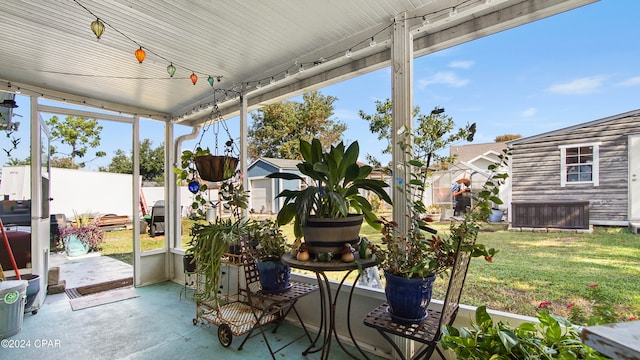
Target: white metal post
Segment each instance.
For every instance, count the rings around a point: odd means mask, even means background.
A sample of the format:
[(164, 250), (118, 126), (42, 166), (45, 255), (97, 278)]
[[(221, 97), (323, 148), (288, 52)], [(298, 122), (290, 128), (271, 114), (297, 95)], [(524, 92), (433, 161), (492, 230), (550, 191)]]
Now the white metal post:
[(404, 129), (408, 132), (412, 132), (413, 128), (412, 112), (413, 84), (413, 39), (406, 21), (406, 12), (397, 16), (393, 28), (391, 55), (392, 87), (392, 166), (394, 185), (392, 190), (393, 206), (393, 219), (398, 225), (397, 231), (404, 234), (408, 227), (408, 220), (406, 216), (406, 201), (403, 188), (409, 182), (409, 167), (406, 163), (409, 159), (398, 143), (402, 136), (399, 132)]

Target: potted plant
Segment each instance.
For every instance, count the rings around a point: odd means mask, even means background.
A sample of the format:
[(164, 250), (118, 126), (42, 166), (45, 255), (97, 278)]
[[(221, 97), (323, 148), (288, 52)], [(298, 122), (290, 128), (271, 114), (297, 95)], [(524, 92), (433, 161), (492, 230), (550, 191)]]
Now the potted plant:
[(440, 206), (436, 204), (432, 204), (432, 205), (426, 207), (425, 209), (424, 220), (427, 222), (431, 222), (438, 221), (440, 220), (442, 211)]
[(307, 185), (303, 190), (283, 190), (277, 197), (284, 198), (284, 204), (277, 216), (277, 223), (281, 225), (294, 221), (294, 233), (296, 237), (303, 237), (311, 253), (330, 252), (342, 253), (346, 242), (357, 243), (363, 218), (374, 228), (381, 229), (369, 200), (360, 194), (360, 190), (368, 190), (387, 203), (391, 204), (391, 200), (384, 188), (388, 186), (384, 181), (368, 178), (373, 168), (366, 165), (361, 166), (357, 163), (359, 148), (357, 141), (347, 147), (341, 142), (330, 147), (329, 151), (324, 151), (320, 140), (314, 139), (310, 142), (300, 139), (300, 152), (304, 160), (296, 166), (301, 174), (310, 178), (311, 183), (306, 183), (305, 177), (292, 173), (272, 173), (266, 177), (290, 180), (300, 180)]
[(248, 220), (242, 217), (241, 209), (246, 209), (248, 205), (248, 196), (242, 185), (234, 183), (234, 178), (230, 178), (221, 183), (219, 189), (219, 198), (225, 208), (229, 210), (230, 214), (228, 218), (219, 217), (211, 222), (206, 220), (206, 210), (212, 205), (203, 195), (208, 189), (207, 184), (200, 184), (198, 180), (192, 180), (197, 184), (190, 184), (196, 191), (196, 197), (191, 207), (195, 210), (194, 222), (190, 230), (191, 239), (184, 254), (193, 257), (188, 264), (195, 264), (195, 272), (199, 277), (202, 285), (195, 294), (195, 298), (199, 301), (213, 301), (217, 306), (219, 302), (218, 291), (220, 284), (220, 277), (222, 261), (225, 253), (230, 252), (233, 247), (239, 248), (240, 238), (246, 235)]
[(452, 326), (444, 326), (443, 331), (443, 336), (440, 341), (444, 349), (450, 349), (455, 353), (457, 359), (475, 359), (479, 360), (500, 359), (599, 359), (609, 359), (581, 342), (580, 331), (570, 321), (562, 317), (541, 311), (537, 313), (538, 323), (530, 322), (524, 322), (515, 328), (501, 321), (496, 323), (487, 312), (485, 306), (481, 306), (476, 309), (475, 321), (470, 327), (466, 327), (459, 330)]
[(202, 286), (195, 294), (195, 298), (200, 301), (213, 301), (217, 306), (219, 303), (218, 291), (220, 284), (220, 279), (222, 260), (230, 245), (236, 243), (246, 230), (246, 219), (237, 219), (228, 218), (224, 219), (218, 219), (214, 222), (206, 223), (195, 221), (190, 231), (192, 238), (189, 243), (188, 253), (192, 253), (196, 265), (195, 272), (199, 275)]
[(259, 273), (259, 277), (263, 293), (270, 294), (285, 292), (290, 288), (290, 268), (282, 263), (280, 259), (287, 251), (287, 242), (285, 237), (275, 221), (270, 219), (258, 221), (250, 221), (247, 233), (247, 239), (250, 245), (254, 245), (252, 253)]
[(91, 218), (89, 213), (79, 214), (74, 211), (75, 220), (68, 226), (59, 230), (63, 241), (66, 254), (71, 257), (84, 255), (91, 251), (99, 251), (100, 245), (104, 240), (104, 231), (99, 226), (97, 218), (93, 219)]
[[(432, 159), (449, 159), (439, 157), (435, 152), (446, 145), (463, 139), (472, 140), (475, 124), (449, 135), (443, 142), (442, 138), (449, 128), (446, 121), (438, 121), (433, 113), (429, 118), (430, 127), (418, 127), (415, 134), (405, 131), (402, 139), (399, 144), (404, 153), (404, 166), (411, 166), (410, 181), (397, 184), (405, 196), (407, 220), (406, 230), (400, 233), (398, 223), (381, 218), (383, 243), (374, 250), (379, 266), (384, 272), (386, 281), (385, 289), (390, 315), (396, 322), (413, 323), (422, 321), (427, 315), (426, 311), (431, 299), (431, 289), (436, 276), (448, 270), (453, 264), (459, 242), (462, 251), (469, 251), (473, 257), (483, 256), (490, 261), (497, 251), (475, 242), (480, 222), (486, 221), (491, 209), (491, 202), (502, 203), (497, 197), (498, 185), (507, 175), (503, 173), (495, 173), (486, 183), (475, 199), (474, 207), (461, 222), (451, 222), (449, 235), (439, 234), (428, 226), (424, 218), (427, 209), (422, 200), (425, 191), (428, 187), (429, 167)], [(492, 172), (507, 164), (507, 152), (500, 157), (500, 163), (490, 166)]]

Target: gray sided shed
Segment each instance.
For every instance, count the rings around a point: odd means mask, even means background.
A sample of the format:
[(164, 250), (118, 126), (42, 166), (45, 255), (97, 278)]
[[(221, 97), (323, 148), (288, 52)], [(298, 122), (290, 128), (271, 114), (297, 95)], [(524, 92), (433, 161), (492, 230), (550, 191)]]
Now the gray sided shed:
[(247, 172), (249, 185), (250, 207), (256, 213), (273, 214), (278, 212), (282, 206), (282, 199), (276, 197), (283, 189), (296, 190), (301, 188), (301, 181), (295, 180), (271, 179), (265, 176), (275, 172), (281, 172), (294, 173), (304, 177), (299, 171), (296, 165), (301, 162), (298, 160), (267, 158), (263, 157), (256, 160), (248, 167)]
[[(512, 190), (512, 227), (539, 227), (583, 229), (593, 225), (627, 226), (640, 221), (640, 110), (632, 111), (542, 134), (507, 142), (512, 149), (511, 168)], [(586, 174), (574, 173), (576, 166), (571, 163), (571, 156), (576, 149), (584, 150), (593, 149), (593, 158), (586, 157), (585, 169)], [(587, 173), (591, 167), (593, 173)]]

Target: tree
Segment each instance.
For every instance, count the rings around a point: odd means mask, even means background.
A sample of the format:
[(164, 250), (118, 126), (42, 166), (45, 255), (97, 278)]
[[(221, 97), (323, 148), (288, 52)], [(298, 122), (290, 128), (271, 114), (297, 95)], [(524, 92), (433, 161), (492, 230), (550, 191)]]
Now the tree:
[[(71, 147), (71, 153), (64, 153), (52, 144), (49, 152), (52, 157), (56, 154), (66, 155), (70, 160), (68, 167), (73, 168), (84, 167), (87, 161), (76, 164), (76, 158), (82, 158), (86, 155), (89, 148), (97, 148), (100, 144), (100, 133), (103, 128), (96, 119), (88, 119), (80, 117), (67, 116), (62, 122), (57, 116), (53, 116), (45, 122), (51, 130), (51, 143), (58, 141)], [(95, 158), (106, 156), (106, 153), (102, 151), (96, 151)], [(66, 160), (61, 162), (61, 164), (67, 164)]]
[[(429, 114), (421, 114), (418, 105), (413, 110), (415, 142), (414, 152), (424, 154), (432, 154), (430, 160), (430, 164), (436, 166), (453, 162), (456, 158), (441, 154), (440, 151), (461, 138), (465, 138), (469, 141), (473, 141), (473, 135), (475, 132), (475, 124), (460, 129), (455, 133), (451, 133), (454, 129), (455, 125), (452, 118), (446, 115), (441, 109), (437, 107)], [(359, 116), (364, 120), (369, 122), (369, 128), (372, 133), (377, 133), (379, 140), (387, 140), (387, 147), (382, 150), (382, 154), (391, 153), (392, 147), (392, 104), (390, 98), (384, 101), (376, 100), (376, 113), (371, 115), (367, 114), (362, 110), (359, 110)], [(376, 158), (368, 153), (367, 158), (372, 164), (381, 164)]]
[(6, 165), (11, 166), (18, 166), (29, 165), (31, 164), (31, 160), (30, 156), (29, 156), (22, 160), (16, 158), (12, 158), (10, 157), (6, 164)]
[(252, 114), (253, 121), (248, 133), (250, 144), (248, 148), (249, 157), (255, 159), (262, 157), (267, 157), (293, 159), (300, 159), (299, 143), (301, 139), (311, 141), (314, 137), (320, 139), (323, 145), (327, 147), (338, 142), (342, 139), (342, 134), (346, 128), (346, 124), (330, 118), (335, 110), (333, 104), (338, 98), (331, 96), (324, 96), (318, 90), (303, 95), (303, 102), (285, 101), (268, 105)]
[[(363, 110), (359, 110), (359, 114), (360, 118), (369, 122), (369, 128), (372, 133), (378, 133), (378, 140), (387, 140), (387, 146), (382, 151), (383, 154), (390, 154), (392, 149), (392, 138), (391, 134), (392, 116), (392, 105), (391, 100), (387, 98), (384, 102), (377, 100), (375, 101), (376, 111), (373, 115), (366, 114)], [(379, 161), (369, 154), (366, 155), (370, 162), (379, 164)], [(419, 113), (419, 107), (416, 107), (413, 112), (414, 119)]]
[[(154, 149), (152, 148), (153, 142), (149, 139), (144, 139), (140, 144), (140, 174), (144, 181), (152, 181), (162, 185), (164, 184), (164, 143)], [(132, 154), (128, 154), (123, 150), (119, 149), (115, 151), (115, 156), (111, 159), (111, 163), (106, 167), (100, 167), (99, 171), (128, 174), (133, 174), (133, 169)]]
[(497, 142), (504, 142), (516, 139), (522, 138), (522, 135), (518, 134), (506, 134), (497, 136), (496, 137), (494, 141)]

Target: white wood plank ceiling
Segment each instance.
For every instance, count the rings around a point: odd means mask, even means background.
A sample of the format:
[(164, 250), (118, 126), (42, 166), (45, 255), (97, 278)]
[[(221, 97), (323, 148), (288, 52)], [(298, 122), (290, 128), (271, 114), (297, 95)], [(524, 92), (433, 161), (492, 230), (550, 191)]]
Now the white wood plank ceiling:
[[(14, 92), (19, 88), (24, 93), (168, 121), (193, 125), (208, 120), (214, 102), (226, 117), (236, 115), (239, 109), (237, 93), (244, 93), (251, 109), (389, 65), (393, 19), (406, 12), (413, 33), (415, 56), (420, 56), (593, 2), (589, 0), (270, 0), (192, 0), (0, 0), (0, 90)], [(107, 24), (99, 42), (89, 27), (97, 17)], [(134, 52), (141, 45), (148, 55), (141, 65), (135, 58)], [(178, 69), (171, 79), (166, 70), (170, 62)], [(219, 78), (212, 90), (207, 81), (209, 75)], [(195, 86), (188, 78), (193, 71), (199, 77)], [(453, 7), (457, 10), (456, 16), (448, 16)], [(347, 49), (352, 49), (352, 56), (346, 56)], [(369, 45), (372, 36), (377, 45)], [(306, 71), (298, 71), (301, 64)]]

